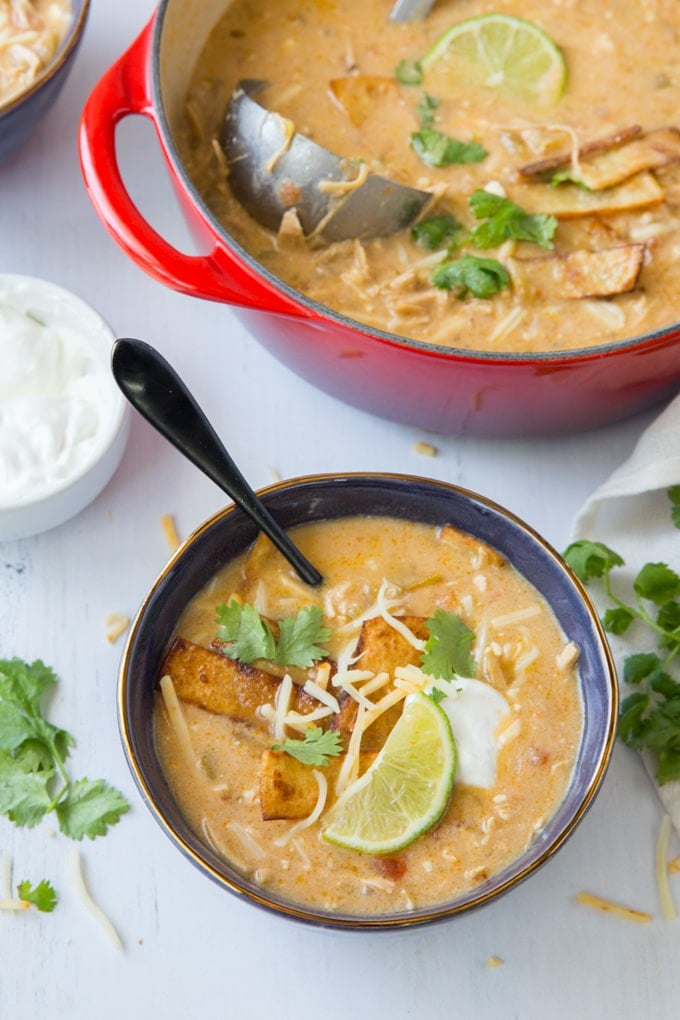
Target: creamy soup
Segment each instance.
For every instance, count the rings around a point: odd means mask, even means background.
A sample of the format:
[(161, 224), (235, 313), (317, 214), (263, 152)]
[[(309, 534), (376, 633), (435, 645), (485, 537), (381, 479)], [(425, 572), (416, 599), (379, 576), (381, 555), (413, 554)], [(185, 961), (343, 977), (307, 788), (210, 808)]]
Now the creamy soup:
[(72, 21), (72, 12), (70, 0), (0, 0), (0, 106), (14, 99), (30, 87), (53, 59)]
[[(615, 341), (668, 325), (678, 319), (680, 224), (680, 137), (678, 133), (680, 8), (675, 0), (438, 0), (428, 18), (405, 25), (389, 22), (390, 0), (235, 0), (213, 32), (196, 67), (179, 145), (186, 167), (213, 211), (239, 242), (273, 273), (316, 301), (379, 329), (439, 345), (493, 352), (558, 351)], [(326, 244), (302, 235), (295, 218), (294, 198), (276, 233), (253, 221), (230, 193), (228, 165), (218, 139), (231, 92), (241, 79), (263, 79), (270, 85), (256, 100), (289, 120), (299, 132), (362, 167), (430, 192), (433, 198), (419, 218), (455, 217), (458, 232), (429, 250), (433, 235), (401, 230), (389, 237)], [(444, 85), (431, 67), (414, 77), (413, 68), (449, 26), (489, 11), (519, 16), (544, 30), (562, 53), (568, 74), (562, 95), (546, 109), (512, 98), (493, 88)], [(527, 213), (557, 217), (556, 229), (544, 245), (503, 235), (482, 249), (470, 232), (481, 224), (470, 198), (480, 190), (511, 201)], [(486, 154), (476, 162), (433, 166), (417, 152), (411, 139), (425, 128), (446, 139), (477, 143)], [(489, 293), (461, 282), (458, 265), (452, 279), (435, 267), (465, 255), (501, 263)]]
[[(442, 529), (394, 519), (359, 517), (305, 525), (294, 530), (294, 539), (323, 575), (323, 586), (313, 590), (302, 584), (266, 539), (260, 539), (248, 553), (220, 571), (186, 609), (161, 672), (155, 719), (158, 754), (179, 806), (198, 837), (255, 882), (294, 902), (343, 913), (376, 915), (436, 904), (473, 889), (521, 855), (561, 802), (572, 773), (583, 726), (576, 647), (567, 641), (544, 599), (495, 550), (447, 525)], [(449, 805), (435, 827), (398, 852), (376, 856), (332, 845), (322, 837), (336, 797), (372, 764), (410, 694), (435, 688), (450, 694), (440, 702), (450, 719), (458, 751), (458, 764)], [(234, 648), (215, 624), (218, 608), (240, 604), (272, 622), (272, 627), (313, 604), (327, 630), (318, 662), (290, 667), (262, 660), (247, 665), (231, 657)], [(422, 649), (437, 611), (470, 631), (471, 675), (436, 680), (426, 672)], [(303, 739), (308, 726), (339, 734), (341, 753), (314, 767), (272, 747)]]

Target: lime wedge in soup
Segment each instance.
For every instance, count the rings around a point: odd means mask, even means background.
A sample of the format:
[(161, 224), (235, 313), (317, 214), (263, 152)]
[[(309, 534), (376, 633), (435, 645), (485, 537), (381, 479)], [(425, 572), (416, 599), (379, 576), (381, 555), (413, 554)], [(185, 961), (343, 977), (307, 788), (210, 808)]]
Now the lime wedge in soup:
[(343, 792), (329, 814), (329, 823), (323, 833), (324, 839), (339, 846), (367, 853), (384, 854), (404, 848), (435, 825), (446, 809), (451, 793), (456, 767), (456, 748), (448, 716), (432, 699), (421, 692), (406, 698), (402, 714), (370, 768)]
[(441, 96), (468, 91), (475, 88), (489, 89), (535, 107), (547, 108), (555, 104), (564, 92), (567, 72), (563, 55), (549, 36), (532, 22), (506, 14), (491, 13), (468, 19), (454, 25), (441, 35), (421, 61), (427, 89)]

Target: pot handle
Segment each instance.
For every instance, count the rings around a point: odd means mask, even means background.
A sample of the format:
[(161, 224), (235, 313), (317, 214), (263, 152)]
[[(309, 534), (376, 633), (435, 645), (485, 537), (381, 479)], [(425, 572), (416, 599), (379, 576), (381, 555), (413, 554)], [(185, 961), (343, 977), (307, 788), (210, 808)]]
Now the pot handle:
[(133, 43), (102, 77), (91, 93), (82, 112), (79, 133), (79, 150), (81, 169), (88, 193), (98, 214), (113, 237), (130, 258), (156, 280), (180, 292), (207, 299), (299, 317), (306, 317), (305, 309), (263, 283), (256, 274), (243, 267), (223, 249), (215, 246), (210, 254), (198, 256), (184, 254), (165, 241), (143, 217), (133, 202), (124, 184), (116, 159), (115, 127), (125, 116), (136, 114), (147, 117), (151, 121), (162, 146), (162, 138), (150, 88), (152, 41), (156, 14)]

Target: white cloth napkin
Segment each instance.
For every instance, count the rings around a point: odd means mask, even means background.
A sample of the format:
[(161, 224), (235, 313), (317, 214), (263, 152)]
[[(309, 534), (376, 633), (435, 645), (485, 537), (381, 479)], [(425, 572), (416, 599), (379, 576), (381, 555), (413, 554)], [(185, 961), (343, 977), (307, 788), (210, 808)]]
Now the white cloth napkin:
[[(573, 528), (573, 539), (586, 538), (604, 543), (625, 559), (625, 568), (616, 568), (612, 575), (612, 586), (627, 602), (632, 592), (632, 581), (645, 562), (663, 562), (680, 574), (680, 530), (673, 528), (670, 517), (670, 503), (666, 491), (670, 486), (680, 484), (680, 396), (677, 396), (641, 436), (630, 458), (620, 467), (593, 493), (577, 516)], [(634, 651), (656, 651), (653, 636), (641, 624), (620, 637), (608, 636), (617, 665), (621, 667), (624, 659)], [(655, 764), (653, 756), (645, 752), (642, 756), (647, 770), (676, 829), (680, 833), (680, 779), (658, 787), (654, 778)], [(588, 589), (599, 610), (604, 611), (609, 605), (596, 584)]]

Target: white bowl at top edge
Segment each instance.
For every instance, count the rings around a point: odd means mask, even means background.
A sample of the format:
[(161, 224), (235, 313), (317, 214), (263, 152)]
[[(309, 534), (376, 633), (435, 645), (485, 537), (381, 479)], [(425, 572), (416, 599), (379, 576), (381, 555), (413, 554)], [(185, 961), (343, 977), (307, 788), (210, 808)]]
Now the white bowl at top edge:
[[(12, 541), (45, 532), (71, 519), (96, 498), (114, 474), (123, 455), (129, 432), (130, 419), (129, 406), (115, 384), (109, 365), (110, 351), (115, 335), (112, 329), (94, 309), (78, 296), (52, 282), (28, 276), (0, 273), (0, 310), (4, 301), (22, 309), (27, 307), (52, 325), (79, 329), (87, 339), (108, 403), (108, 411), (86, 456), (67, 476), (46, 483), (39, 492), (10, 494), (9, 488), (3, 489), (1, 449), (0, 454), (0, 542)], [(4, 401), (0, 397), (0, 445), (2, 438), (1, 414)]]

